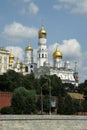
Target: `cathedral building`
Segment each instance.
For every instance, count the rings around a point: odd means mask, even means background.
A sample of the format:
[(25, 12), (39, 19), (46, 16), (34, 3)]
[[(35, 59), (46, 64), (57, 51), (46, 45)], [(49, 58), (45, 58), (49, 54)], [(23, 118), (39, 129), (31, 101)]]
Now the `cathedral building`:
[[(33, 49), (30, 45), (30, 43), (25, 49), (25, 54), (24, 61), (25, 62), (21, 63), (18, 57), (16, 61), (14, 59), (14, 55), (5, 50), (4, 52), (0, 51), (0, 66), (2, 66), (2, 63), (3, 65), (4, 66), (0, 68), (0, 73), (4, 73), (5, 72), (9, 69), (15, 70), (17, 72), (23, 73), (24, 75), (29, 74), (32, 72), (34, 72), (36, 78), (40, 78), (41, 75), (54, 75), (54, 74), (61, 78), (62, 82), (65, 83), (71, 83), (77, 86), (78, 84), (78, 73), (76, 67), (76, 63), (75, 66), (74, 70), (70, 68), (70, 63), (69, 61), (65, 61), (64, 64), (62, 60), (63, 56), (62, 52), (59, 49), (57, 45), (56, 48), (52, 56), (53, 58), (53, 66), (51, 66), (48, 60), (48, 56), (47, 41), (47, 33), (44, 27), (45, 26), (42, 26), (38, 33), (38, 42), (37, 59), (37, 63), (34, 62), (33, 53)], [(1, 59), (4, 59), (4, 62), (3, 60)], [(3, 61), (3, 63), (2, 62)]]

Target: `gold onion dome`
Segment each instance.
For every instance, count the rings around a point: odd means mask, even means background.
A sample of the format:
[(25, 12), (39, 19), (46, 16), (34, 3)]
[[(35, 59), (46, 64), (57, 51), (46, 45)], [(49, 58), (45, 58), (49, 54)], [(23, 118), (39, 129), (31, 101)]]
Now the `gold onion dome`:
[(33, 48), (29, 45), (24, 49), (27, 51), (33, 51)]
[(17, 56), (16, 64), (20, 64), (19, 58)]
[(53, 56), (54, 59), (58, 58), (62, 59), (62, 54), (58, 48), (57, 46), (55, 53), (54, 51)]
[(16, 61), (16, 64), (20, 64), (20, 61)]
[(43, 27), (39, 30), (38, 34), (39, 38), (41, 38), (46, 37), (46, 33), (47, 35), (45, 28), (44, 30), (44, 26), (41, 26)]
[(25, 68), (27, 66), (24, 64), (22, 64), (22, 68)]
[(9, 59), (14, 59), (14, 55), (12, 54), (10, 54), (9, 57)]

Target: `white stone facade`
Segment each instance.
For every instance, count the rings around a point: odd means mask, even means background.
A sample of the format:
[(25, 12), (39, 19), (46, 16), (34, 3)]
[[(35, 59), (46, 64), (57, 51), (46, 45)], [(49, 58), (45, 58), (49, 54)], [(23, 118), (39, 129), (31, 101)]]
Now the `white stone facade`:
[(44, 66), (44, 63), (47, 62), (48, 62), (48, 52), (47, 47), (46, 43), (47, 45), (46, 33), (44, 28), (42, 25), (41, 31), (40, 29), (38, 36), (39, 34), (38, 45), (37, 58), (37, 68), (41, 67), (39, 66)]
[(10, 53), (8, 51), (1, 48), (0, 49), (0, 74), (2, 74), (6, 72), (7, 72), (7, 71), (9, 68), (9, 55)]

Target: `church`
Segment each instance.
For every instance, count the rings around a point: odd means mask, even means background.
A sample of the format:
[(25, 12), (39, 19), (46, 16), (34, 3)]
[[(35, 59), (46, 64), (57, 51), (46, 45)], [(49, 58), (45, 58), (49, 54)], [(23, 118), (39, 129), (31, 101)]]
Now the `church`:
[(2, 48), (0, 48), (0, 74), (6, 73), (5, 72), (9, 69), (11, 69), (19, 73), (23, 73), (23, 75), (30, 74), (32, 72), (34, 73), (36, 78), (38, 78), (42, 75), (57, 75), (61, 79), (63, 83), (70, 83), (76, 86), (78, 86), (78, 79), (77, 64), (75, 64), (75, 68), (73, 69), (71, 69), (70, 62), (68, 61), (63, 62), (62, 60), (63, 56), (62, 52), (59, 49), (57, 45), (56, 48), (52, 56), (53, 58), (53, 66), (51, 66), (48, 60), (49, 59), (48, 55), (47, 42), (47, 33), (43, 25), (42, 24), (41, 28), (38, 33), (38, 41), (37, 58), (37, 63), (34, 62), (33, 51), (33, 49), (30, 44), (25, 48), (25, 53), (24, 62), (22, 63), (18, 57), (15, 61), (15, 59), (14, 54), (13, 54), (6, 50)]

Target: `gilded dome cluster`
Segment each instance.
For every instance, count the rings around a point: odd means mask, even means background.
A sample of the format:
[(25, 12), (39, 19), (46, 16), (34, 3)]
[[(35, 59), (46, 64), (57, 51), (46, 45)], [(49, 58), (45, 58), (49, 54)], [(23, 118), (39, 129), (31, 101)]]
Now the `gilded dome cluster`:
[(44, 30), (44, 26), (41, 26), (43, 27), (39, 30), (38, 35), (39, 38), (46, 38), (46, 34), (47, 35), (45, 28)]
[(53, 58), (55, 59), (58, 58), (62, 59), (62, 54), (58, 48), (58, 46), (53, 54)]

